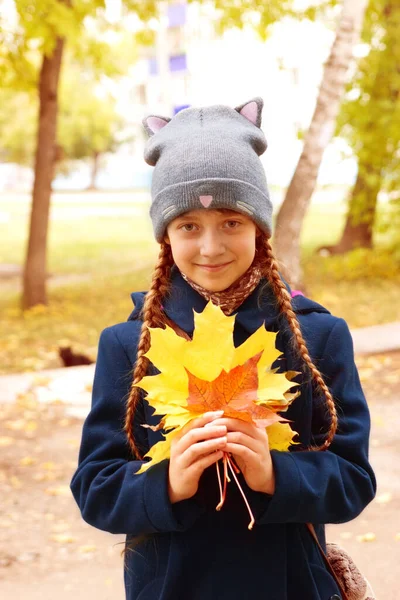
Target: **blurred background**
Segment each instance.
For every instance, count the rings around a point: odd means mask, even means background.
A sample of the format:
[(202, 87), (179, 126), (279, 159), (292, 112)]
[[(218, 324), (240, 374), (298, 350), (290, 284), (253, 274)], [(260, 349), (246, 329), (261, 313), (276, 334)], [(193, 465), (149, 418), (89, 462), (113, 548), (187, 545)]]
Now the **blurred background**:
[(400, 385), (400, 3), (393, 0), (242, 0), (183, 1), (129, 0), (0, 0), (0, 451), (0, 482), (6, 502), (0, 508), (0, 592), (4, 598), (67, 598), (72, 591), (77, 598), (104, 600), (123, 597), (121, 539), (95, 530), (82, 522), (68, 490), (69, 481), (76, 466), (82, 420), (88, 411), (99, 332), (105, 327), (127, 319), (133, 307), (129, 293), (147, 289), (158, 251), (148, 214), (152, 169), (142, 159), (146, 138), (141, 120), (150, 113), (170, 117), (187, 107), (221, 103), (235, 107), (259, 95), (264, 101), (262, 128), (269, 144), (262, 158), (274, 206), (273, 249), (290, 284), (349, 323), (355, 344), (356, 360), (372, 416), (371, 461), (378, 474), (378, 496), (354, 522), (327, 527), (328, 538), (347, 547), (384, 600), (397, 599), (394, 574), (400, 555), (398, 436), (400, 421), (396, 407)]

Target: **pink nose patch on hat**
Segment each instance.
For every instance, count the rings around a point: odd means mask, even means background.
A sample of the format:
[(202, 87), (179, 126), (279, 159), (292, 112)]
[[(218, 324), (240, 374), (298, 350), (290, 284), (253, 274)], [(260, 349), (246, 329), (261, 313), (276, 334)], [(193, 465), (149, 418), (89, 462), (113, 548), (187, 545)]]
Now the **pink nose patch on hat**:
[(213, 196), (209, 195), (204, 195), (199, 197), (201, 204), (206, 208), (208, 208), (212, 202), (213, 198)]

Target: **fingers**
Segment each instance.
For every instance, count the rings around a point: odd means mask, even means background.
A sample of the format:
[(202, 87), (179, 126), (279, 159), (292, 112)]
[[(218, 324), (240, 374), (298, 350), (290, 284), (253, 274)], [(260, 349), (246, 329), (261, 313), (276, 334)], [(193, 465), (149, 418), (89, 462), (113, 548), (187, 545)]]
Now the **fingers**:
[(184, 435), (190, 430), (194, 428), (204, 427), (206, 425), (212, 425), (213, 421), (219, 418), (223, 415), (223, 410), (219, 411), (216, 411), (204, 413), (204, 414), (188, 422), (181, 430), (177, 437), (180, 438)]
[(229, 444), (231, 443), (235, 445), (239, 445), (244, 446), (256, 453), (259, 453), (261, 447), (260, 440), (252, 437), (240, 431), (228, 431), (227, 436), (227, 443)]
[[(227, 429), (225, 425), (221, 425), (217, 427), (208, 427), (207, 429), (204, 427), (200, 427), (193, 429), (191, 429), (184, 434), (179, 441), (179, 446), (178, 451), (182, 454), (189, 448), (193, 445), (200, 446), (198, 447), (202, 448), (201, 443), (206, 440), (213, 441), (212, 437), (213, 438), (221, 438), (226, 435)], [(226, 443), (226, 436), (224, 440)]]
[(248, 436), (258, 440), (262, 439), (265, 435), (265, 430), (258, 427), (252, 423), (246, 422), (236, 418), (225, 417), (215, 419), (212, 423), (205, 425), (205, 429), (212, 425), (215, 426), (226, 425), (228, 431), (238, 431), (248, 435)]
[(247, 464), (253, 464), (260, 460), (259, 454), (254, 451), (248, 447), (241, 444), (231, 442), (227, 442), (223, 451), (231, 453), (235, 456), (235, 455), (243, 459)]
[[(190, 444), (188, 448), (183, 453), (180, 458), (181, 467), (186, 468), (190, 467), (204, 455), (208, 455), (215, 452), (217, 450), (224, 450), (227, 442), (226, 434), (225, 436), (216, 437), (199, 442)], [(188, 433), (186, 437), (190, 437)]]
[(202, 474), (204, 470), (210, 466), (215, 463), (223, 457), (223, 451), (217, 451), (210, 454), (199, 459), (190, 466), (190, 470), (192, 470), (198, 477)]

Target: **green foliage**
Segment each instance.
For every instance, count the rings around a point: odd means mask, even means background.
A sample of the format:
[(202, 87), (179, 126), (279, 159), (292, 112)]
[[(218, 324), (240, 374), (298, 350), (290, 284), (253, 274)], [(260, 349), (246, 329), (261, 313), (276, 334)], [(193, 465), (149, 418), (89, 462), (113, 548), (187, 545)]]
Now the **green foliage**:
[(92, 81), (74, 64), (69, 61), (68, 66), (64, 71), (60, 92), (60, 107), (58, 139), (63, 151), (63, 161), (82, 159), (107, 152), (113, 152), (123, 140), (121, 134), (124, 125), (124, 121), (117, 111), (115, 98), (109, 93)]
[[(122, 136), (124, 121), (116, 110), (116, 100), (96, 84), (95, 77), (90, 77), (68, 58), (63, 74), (60, 91), (60, 107), (58, 125), (58, 142), (62, 149), (62, 160), (57, 166), (58, 171), (66, 173), (72, 165), (67, 164), (71, 161), (88, 158), (98, 154), (115, 151), (121, 142), (127, 141)], [(8, 89), (0, 90), (0, 160), (7, 162), (14, 162), (21, 165), (33, 166), (36, 136), (38, 103), (37, 97), (27, 92), (19, 92), (15, 93)]]
[(158, 15), (158, 0), (123, 0), (123, 5), (126, 11), (127, 12), (131, 12), (137, 15), (141, 21), (146, 22), (152, 18)]
[(285, 18), (292, 18), (296, 20), (302, 20), (304, 19), (315, 20), (322, 16), (325, 17), (330, 14), (331, 9), (340, 4), (339, 0), (326, 0), (322, 1), (303, 9), (296, 6), (295, 0), (271, 0), (267, 2), (264, 0), (214, 0), (215, 6), (219, 12), (215, 25), (216, 33), (220, 35), (226, 30), (232, 28), (242, 29), (246, 26), (251, 26), (259, 36), (261, 40), (265, 41), (268, 37), (272, 26)]
[(345, 254), (320, 259), (320, 275), (328, 274), (331, 279), (338, 282), (342, 281), (353, 282), (365, 280), (371, 281), (384, 280), (398, 280), (400, 283), (400, 253), (395, 248), (391, 249), (382, 249), (378, 252), (365, 248), (357, 248)]
[[(43, 54), (50, 55), (54, 48), (57, 37), (65, 37), (69, 51), (82, 66), (100, 75), (114, 76), (126, 72), (127, 64), (126, 60), (121, 60), (121, 56), (128, 57), (131, 65), (138, 54), (135, 45), (138, 40), (123, 30), (123, 22), (112, 24), (105, 20), (105, 0), (14, 0), (19, 20), (17, 27), (13, 32), (4, 18), (0, 18), (0, 80), (3, 86), (15, 90), (32, 90), (37, 86), (39, 71)], [(135, 2), (126, 0), (122, 3), (127, 11), (135, 11), (142, 20), (146, 21), (158, 14), (157, 2), (145, 0)], [(112, 43), (108, 41), (108, 36), (112, 31), (118, 39)]]
[(139, 46), (148, 47), (154, 47), (156, 43), (156, 31), (153, 30), (147, 27), (147, 28), (137, 31), (134, 35), (136, 41)]
[(38, 102), (36, 96), (26, 91), (20, 91), (14, 92), (9, 89), (5, 88), (0, 90), (0, 161), (5, 162), (14, 162), (21, 165), (33, 166), (33, 159), (35, 148), (35, 141), (37, 126), (37, 118)]
[(366, 213), (366, 209), (379, 192), (391, 193), (399, 188), (400, 184), (400, 38), (400, 4), (389, 0), (370, 0), (367, 10), (361, 39), (370, 47), (367, 56), (360, 59), (353, 79), (348, 83), (345, 97), (337, 123), (336, 134), (345, 138), (357, 156), (362, 185), (356, 192), (351, 215), (353, 224), (361, 223)]

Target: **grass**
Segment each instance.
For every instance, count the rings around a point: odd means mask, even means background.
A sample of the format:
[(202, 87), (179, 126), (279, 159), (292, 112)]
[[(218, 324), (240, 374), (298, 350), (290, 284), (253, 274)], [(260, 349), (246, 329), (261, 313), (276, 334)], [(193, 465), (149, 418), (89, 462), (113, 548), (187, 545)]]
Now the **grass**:
[[(99, 333), (104, 327), (126, 320), (133, 307), (130, 297), (131, 291), (147, 289), (158, 246), (154, 243), (146, 195), (129, 193), (109, 194), (57, 194), (53, 197), (48, 246), (48, 270), (53, 276), (49, 281), (49, 307), (39, 306), (23, 313), (19, 308), (19, 293), (15, 283), (4, 283), (0, 303), (0, 315), (4, 334), (0, 340), (0, 373), (11, 373), (59, 366), (57, 348), (60, 343), (71, 343), (75, 350), (89, 353), (95, 358)], [(400, 320), (398, 297), (400, 278), (400, 258), (388, 246), (384, 236), (379, 237), (377, 252), (354, 252), (344, 257), (323, 258), (313, 253), (319, 245), (336, 243), (343, 226), (344, 214), (342, 203), (324, 205), (311, 205), (302, 233), (303, 263), (307, 295), (324, 305), (333, 313), (346, 319), (351, 328)], [(0, 263), (23, 264), (29, 215), (29, 197), (22, 195), (0, 195)]]

